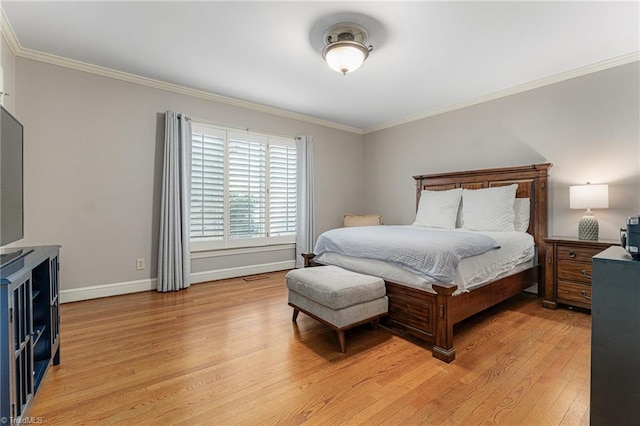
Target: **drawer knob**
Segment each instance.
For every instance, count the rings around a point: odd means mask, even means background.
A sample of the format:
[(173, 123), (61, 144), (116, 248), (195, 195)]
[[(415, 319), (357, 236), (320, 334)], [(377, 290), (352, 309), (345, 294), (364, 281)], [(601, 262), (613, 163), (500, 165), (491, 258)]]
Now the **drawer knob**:
[(574, 258), (576, 257), (576, 253), (572, 250), (570, 251), (569, 251), (568, 255), (570, 258)]
[(586, 278), (591, 279), (592, 277), (592, 275), (590, 275), (585, 271), (587, 270), (581, 269), (580, 271), (582, 275)]
[(591, 297), (587, 295), (586, 291), (581, 291), (581, 293), (580, 293), (584, 298), (588, 300), (592, 300), (592, 298)]

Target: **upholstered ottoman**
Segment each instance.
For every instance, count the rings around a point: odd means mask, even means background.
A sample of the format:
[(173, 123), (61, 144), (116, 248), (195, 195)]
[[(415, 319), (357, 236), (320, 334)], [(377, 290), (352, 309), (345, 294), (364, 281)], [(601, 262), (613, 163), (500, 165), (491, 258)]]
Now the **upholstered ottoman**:
[(380, 317), (386, 315), (388, 311), (388, 302), (384, 283), (382, 279), (349, 271), (333, 266), (320, 266), (292, 270), (286, 274), (286, 282), (289, 290), (288, 297), (289, 305), (293, 307), (293, 321), (295, 322), (300, 311), (332, 328), (337, 332), (340, 345), (341, 352), (345, 353), (346, 347), (344, 331), (367, 322), (371, 322), (376, 326)]

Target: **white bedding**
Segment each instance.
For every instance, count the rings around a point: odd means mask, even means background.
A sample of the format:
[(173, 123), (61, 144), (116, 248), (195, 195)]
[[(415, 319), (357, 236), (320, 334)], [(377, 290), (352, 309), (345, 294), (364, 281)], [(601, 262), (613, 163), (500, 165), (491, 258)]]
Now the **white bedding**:
[[(455, 276), (453, 283), (457, 284), (458, 288), (455, 294), (466, 292), (499, 278), (518, 272), (532, 266), (535, 252), (534, 240), (530, 234), (514, 231), (508, 232), (476, 231), (494, 238), (499, 244), (501, 249), (491, 250), (483, 254), (462, 259), (456, 269)], [(314, 261), (323, 264), (339, 266), (349, 270), (379, 277), (389, 281), (418, 287), (433, 292), (431, 282), (427, 279), (397, 265), (378, 260), (339, 255), (335, 253), (325, 253), (315, 257)]]
[(327, 231), (320, 235), (316, 243), (314, 251), (317, 255), (332, 253), (370, 259), (375, 259), (394, 264), (417, 275), (424, 276), (429, 282), (451, 282), (454, 278), (456, 268), (462, 259), (498, 249), (500, 244), (488, 234), (463, 230), (448, 230), (418, 226), (365, 226), (352, 228), (338, 228)]

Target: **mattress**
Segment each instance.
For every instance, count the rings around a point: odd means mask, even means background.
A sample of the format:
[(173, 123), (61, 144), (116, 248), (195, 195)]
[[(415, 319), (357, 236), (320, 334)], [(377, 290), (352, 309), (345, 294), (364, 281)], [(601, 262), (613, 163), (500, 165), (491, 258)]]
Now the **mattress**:
[[(494, 238), (500, 245), (499, 249), (489, 251), (483, 254), (462, 259), (458, 265), (453, 282), (459, 287), (454, 294), (467, 292), (500, 278), (525, 270), (533, 266), (535, 253), (535, 246), (533, 237), (529, 233), (515, 232), (481, 232)], [(395, 264), (391, 264), (380, 260), (341, 255), (330, 252), (315, 257), (314, 261), (327, 265), (334, 265), (349, 270), (379, 277), (387, 281), (416, 287), (435, 293), (431, 286), (433, 282), (423, 276), (418, 275)]]

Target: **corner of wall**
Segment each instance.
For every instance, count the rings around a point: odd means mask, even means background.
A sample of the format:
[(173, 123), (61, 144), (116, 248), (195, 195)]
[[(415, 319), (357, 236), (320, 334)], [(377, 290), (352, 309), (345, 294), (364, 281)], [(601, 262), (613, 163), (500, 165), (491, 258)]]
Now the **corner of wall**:
[(10, 42), (13, 32), (6, 18), (0, 1), (0, 91), (0, 103), (10, 112), (15, 113), (15, 67), (16, 61), (15, 56), (15, 52)]

